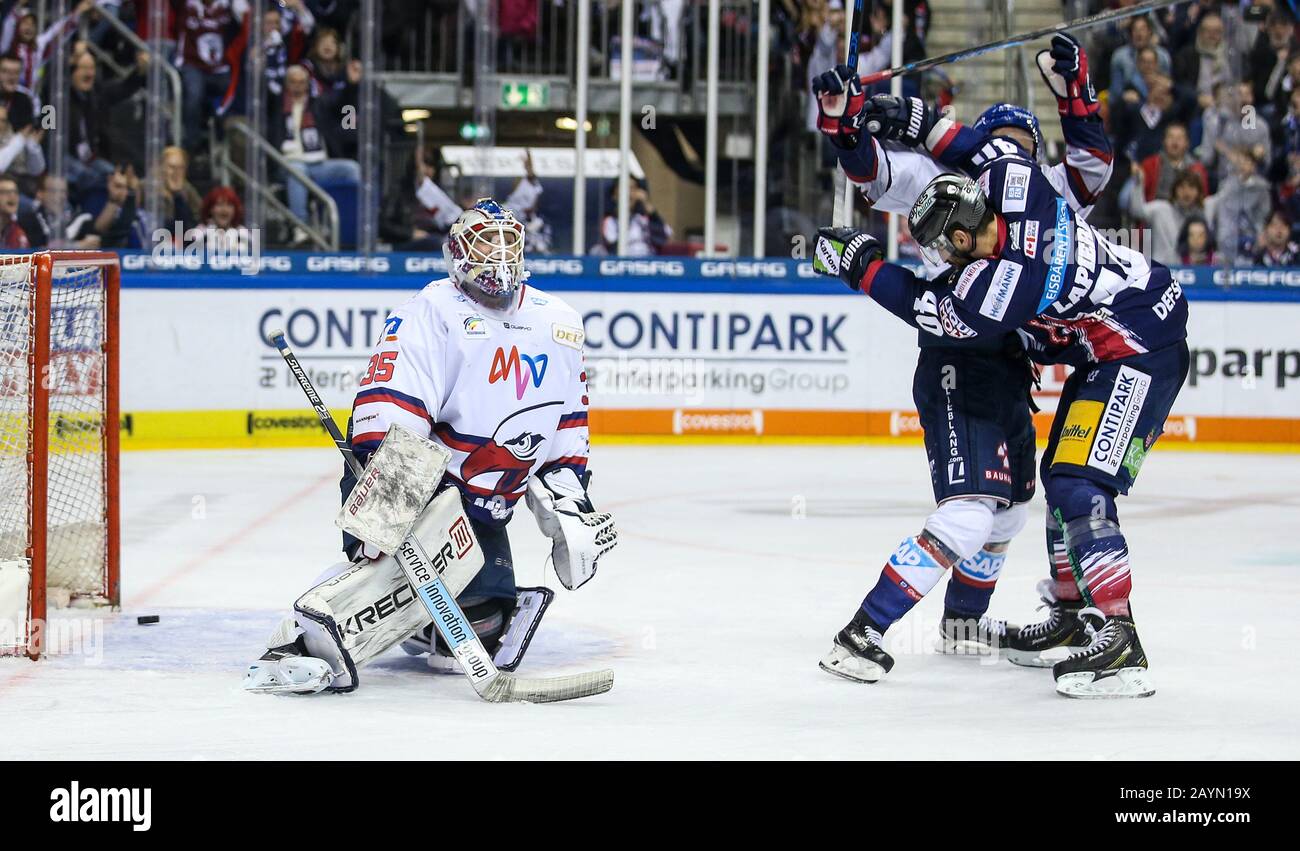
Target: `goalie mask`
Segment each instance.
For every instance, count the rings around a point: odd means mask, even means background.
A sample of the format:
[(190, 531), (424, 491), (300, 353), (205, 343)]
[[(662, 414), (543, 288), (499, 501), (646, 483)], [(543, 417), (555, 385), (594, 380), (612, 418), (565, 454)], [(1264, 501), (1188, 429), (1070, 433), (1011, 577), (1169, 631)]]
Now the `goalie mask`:
[(465, 295), (487, 308), (498, 310), (509, 310), (525, 277), (523, 256), (524, 226), (508, 211), (491, 199), (480, 199), (473, 208), (465, 211), (452, 225), (444, 245), (444, 253), (450, 278)]
[(951, 234), (958, 229), (967, 231), (972, 236), (972, 245), (988, 212), (985, 196), (974, 179), (963, 175), (944, 174), (932, 180), (917, 199), (909, 214), (908, 223), (911, 234), (921, 248), (926, 260), (936, 265), (955, 262), (970, 262), (969, 253), (958, 251), (951, 240)]

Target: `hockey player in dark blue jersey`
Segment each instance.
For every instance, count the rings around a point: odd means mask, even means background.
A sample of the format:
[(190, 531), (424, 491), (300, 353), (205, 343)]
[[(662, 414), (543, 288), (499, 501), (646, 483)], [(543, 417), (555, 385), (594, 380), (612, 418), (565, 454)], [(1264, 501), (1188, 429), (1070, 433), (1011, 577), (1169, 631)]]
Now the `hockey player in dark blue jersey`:
[[(905, 321), (959, 340), (1018, 331), (1036, 361), (1075, 366), (1064, 388), (1041, 466), (1048, 507), (1061, 529), (1065, 553), (1084, 604), (1079, 615), (1089, 623), (1093, 638), (1088, 647), (1053, 666), (1058, 692), (1072, 697), (1143, 697), (1155, 692), (1132, 618), (1127, 544), (1118, 522), (1114, 498), (1130, 489), (1144, 458), (1158, 436), (1187, 372), (1186, 300), (1167, 268), (1105, 238), (1076, 214), (1021, 146), (933, 115), (919, 100), (890, 100), (872, 119), (886, 137), (924, 148), (943, 163), (967, 174), (935, 177), (908, 214), (913, 238), (962, 271), (952, 278), (932, 283), (882, 259), (883, 249), (871, 235), (846, 229), (822, 229), (815, 248), (817, 266), (865, 293)], [(883, 579), (835, 644), (845, 664), (878, 665), (879, 642), (865, 641), (890, 625), (870, 622), (871, 598), (894, 592)], [(931, 547), (898, 553), (897, 594), (931, 587), (945, 566)]]
[[(1011, 540), (1026, 523), (1028, 503), (1036, 489), (1034, 429), (1029, 400), (1032, 371), (1025, 361), (1024, 348), (1015, 332), (960, 340), (936, 330), (918, 332), (920, 352), (913, 382), (913, 396), (923, 431), (936, 507), (925, 521), (920, 535), (905, 542), (933, 547), (944, 567), (951, 567), (940, 626), (940, 651), (979, 655), (1000, 650), (1014, 661), (1036, 660), (1053, 648), (1077, 649), (1087, 645), (1087, 635), (1065, 602), (1040, 589), (1051, 608), (1048, 620), (1022, 628), (985, 616)], [(818, 125), (834, 147), (847, 174), (872, 207), (906, 216), (931, 178), (954, 171), (924, 152), (862, 131), (866, 117), (882, 110), (863, 96), (851, 69), (843, 66), (821, 75), (812, 85), (821, 110)], [(1039, 166), (1045, 176), (1083, 217), (1109, 179), (1113, 157), (1087, 77), (1086, 54), (1069, 35), (1057, 35), (1038, 59), (1040, 70), (1057, 97), (1066, 155), (1063, 163)], [(973, 126), (994, 136), (1008, 138), (1038, 156), (1043, 144), (1037, 118), (1030, 111), (1005, 102), (986, 109)], [(887, 596), (868, 605), (875, 622), (891, 623), (913, 604), (909, 595)], [(821, 666), (834, 674), (873, 682), (884, 670), (847, 671), (830, 657)], [(955, 272), (935, 257), (924, 269), (928, 279)], [(886, 577), (902, 569), (891, 564)]]

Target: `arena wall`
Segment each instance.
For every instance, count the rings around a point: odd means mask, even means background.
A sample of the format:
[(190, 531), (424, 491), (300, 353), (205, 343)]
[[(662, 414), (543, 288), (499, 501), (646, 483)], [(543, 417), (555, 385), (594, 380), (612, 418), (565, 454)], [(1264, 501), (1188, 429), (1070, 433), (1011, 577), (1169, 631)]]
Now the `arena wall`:
[[(784, 260), (736, 260), (547, 258), (530, 263), (533, 284), (562, 296), (585, 317), (594, 440), (913, 440), (920, 434), (910, 396), (917, 333), (860, 295), (812, 274), (809, 264)], [(129, 253), (123, 257), (122, 376), (123, 446), (129, 448), (309, 446), (320, 442), (319, 427), (264, 333), (282, 326), (339, 420), (345, 421), (358, 374), (387, 313), (443, 272), (441, 257), (285, 254), (260, 257), (261, 274), (211, 268), (197, 261)], [(1175, 270), (1192, 303), (1189, 335), (1193, 369), (1165, 432), (1168, 440), (1191, 444), (1300, 448), (1300, 270), (1186, 268)], [(1067, 371), (1049, 367), (1037, 398), (1044, 427)]]

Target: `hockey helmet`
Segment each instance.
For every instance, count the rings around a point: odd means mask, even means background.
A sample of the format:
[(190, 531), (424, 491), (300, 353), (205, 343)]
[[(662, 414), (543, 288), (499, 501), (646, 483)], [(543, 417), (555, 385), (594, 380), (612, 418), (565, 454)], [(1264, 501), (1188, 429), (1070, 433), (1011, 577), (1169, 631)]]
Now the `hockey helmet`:
[(955, 258), (960, 259), (966, 255), (956, 250), (950, 237), (955, 229), (964, 229), (974, 236), (984, 222), (987, 211), (986, 199), (977, 182), (968, 176), (952, 174), (943, 174), (933, 179), (925, 188), (913, 206), (908, 217), (909, 230), (929, 261), (936, 264), (948, 263)]
[(475, 301), (491, 309), (504, 310), (509, 308), (525, 278), (523, 250), (524, 242), (524, 226), (507, 210), (490, 198), (479, 199), (474, 207), (463, 212), (451, 227), (443, 248), (449, 275), (458, 288)]
[(980, 114), (972, 127), (977, 131), (991, 134), (994, 130), (1006, 127), (1020, 129), (1029, 133), (1033, 140), (1033, 148), (1030, 152), (1034, 158), (1038, 158), (1042, 146), (1042, 137), (1039, 122), (1036, 116), (1028, 110), (1010, 103), (1000, 103), (990, 107)]

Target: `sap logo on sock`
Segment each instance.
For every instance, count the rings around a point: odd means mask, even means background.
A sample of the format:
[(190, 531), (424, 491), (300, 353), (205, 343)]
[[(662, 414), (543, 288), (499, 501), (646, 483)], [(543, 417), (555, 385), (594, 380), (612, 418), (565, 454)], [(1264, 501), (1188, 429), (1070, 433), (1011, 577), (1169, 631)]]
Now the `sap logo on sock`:
[(77, 781), (72, 781), (69, 787), (52, 789), (50, 796), (51, 803), (50, 816), (52, 822), (110, 822), (131, 823), (133, 831), (139, 832), (148, 831), (151, 826), (151, 788), (103, 788), (87, 787), (83, 789)]
[(995, 581), (999, 576), (1005, 561), (1005, 554), (999, 553), (990, 553), (982, 549), (979, 553), (961, 562), (958, 567), (962, 573), (976, 579), (987, 581)]

